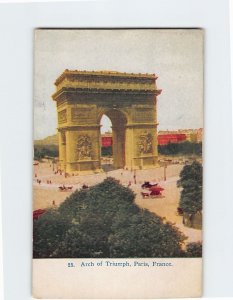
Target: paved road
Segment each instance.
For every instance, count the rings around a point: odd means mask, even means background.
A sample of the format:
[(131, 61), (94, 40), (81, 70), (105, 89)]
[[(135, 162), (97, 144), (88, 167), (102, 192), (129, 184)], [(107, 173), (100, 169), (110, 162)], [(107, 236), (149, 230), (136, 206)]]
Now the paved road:
[[(180, 189), (177, 188), (176, 183), (179, 178), (179, 174), (183, 166), (179, 165), (172, 165), (167, 167), (167, 180), (163, 181), (164, 172), (163, 168), (136, 171), (136, 178), (137, 184), (134, 184), (134, 173), (127, 170), (115, 170), (92, 175), (72, 176), (65, 178), (64, 175), (55, 174), (49, 164), (43, 163), (35, 168), (35, 172), (38, 176), (33, 180), (34, 206), (33, 204), (34, 209), (51, 207), (54, 200), (57, 206), (61, 204), (74, 190), (81, 188), (84, 183), (90, 186), (103, 181), (107, 176), (117, 178), (123, 185), (127, 186), (131, 181), (131, 185), (130, 187), (136, 194), (135, 202), (141, 207), (147, 209), (177, 226), (187, 237), (186, 243), (202, 240), (201, 230), (194, 229), (186, 227), (182, 224), (182, 217), (176, 214), (180, 196)], [(154, 181), (159, 183), (165, 189), (162, 198), (151, 198), (143, 199), (141, 195), (141, 186), (144, 181)], [(66, 186), (73, 186), (73, 191), (61, 192), (58, 187), (64, 184)], [(41, 179), (41, 184), (37, 183), (37, 179)], [(51, 180), (52, 184), (47, 184), (47, 180)]]

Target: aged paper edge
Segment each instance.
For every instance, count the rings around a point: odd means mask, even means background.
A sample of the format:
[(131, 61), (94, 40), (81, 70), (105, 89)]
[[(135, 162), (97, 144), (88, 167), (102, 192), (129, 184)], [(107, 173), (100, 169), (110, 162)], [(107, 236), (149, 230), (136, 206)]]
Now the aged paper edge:
[[(143, 259), (138, 259), (33, 259), (33, 297), (41, 299), (101, 299), (139, 299), (162, 298), (172, 298), (201, 297), (202, 293), (202, 258), (147, 258)], [(112, 266), (106, 266), (106, 261), (115, 263), (124, 262), (128, 262), (132, 267)], [(171, 263), (170, 267), (162, 266), (153, 266), (153, 262), (162, 263)], [(145, 263), (149, 263), (149, 266), (134, 266), (134, 262)], [(81, 263), (88, 264), (90, 266), (81, 267)], [(72, 262), (76, 267), (67, 267)], [(96, 265), (102, 261), (102, 267)]]

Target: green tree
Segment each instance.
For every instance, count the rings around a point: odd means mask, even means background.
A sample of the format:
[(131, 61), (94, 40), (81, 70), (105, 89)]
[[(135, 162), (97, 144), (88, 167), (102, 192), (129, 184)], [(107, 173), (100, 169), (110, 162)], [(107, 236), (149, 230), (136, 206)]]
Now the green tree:
[(107, 146), (109, 147), (101, 147), (101, 155), (104, 156), (112, 156), (113, 152), (112, 151), (112, 146)]
[(177, 183), (177, 186), (182, 188), (179, 206), (182, 208), (185, 213), (190, 214), (194, 214), (202, 211), (202, 165), (195, 161), (190, 165), (185, 165), (180, 174), (180, 178)]
[(71, 224), (68, 218), (60, 213), (58, 209), (51, 209), (44, 213), (38, 220), (34, 220), (33, 225), (33, 258), (47, 258), (56, 256), (56, 251), (63, 239), (65, 234), (71, 226)]
[(202, 155), (202, 143), (198, 143), (186, 141), (185, 142), (177, 143), (169, 143), (166, 145), (158, 145), (158, 150), (159, 154), (166, 155), (195, 155), (199, 156)]
[(118, 220), (114, 221), (112, 234), (109, 236), (111, 257), (179, 257), (183, 255), (181, 248), (181, 245), (185, 238), (179, 231), (177, 228), (168, 223), (163, 224), (162, 219), (146, 210), (141, 210), (136, 214), (118, 216)]
[(187, 257), (202, 257), (202, 243), (200, 242), (192, 242), (194, 243), (189, 243), (186, 248), (186, 251)]
[(46, 157), (46, 156), (51, 157), (58, 157), (58, 146), (54, 145), (34, 145), (34, 159), (39, 161)]
[(179, 230), (170, 223), (166, 223), (158, 216), (146, 210), (140, 208), (134, 203), (135, 195), (131, 190), (123, 186), (116, 180), (112, 178), (107, 178), (102, 182), (86, 190), (76, 191), (62, 203), (58, 209), (49, 211), (34, 221), (34, 253), (39, 257), (61, 257), (59, 258), (94, 257), (110, 258), (119, 257), (175, 257), (186, 256), (181, 247), (186, 237)]

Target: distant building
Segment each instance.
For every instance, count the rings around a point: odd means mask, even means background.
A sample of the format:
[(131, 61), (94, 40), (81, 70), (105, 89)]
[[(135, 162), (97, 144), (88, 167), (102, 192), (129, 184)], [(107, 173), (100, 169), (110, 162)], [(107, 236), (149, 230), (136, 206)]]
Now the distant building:
[(158, 144), (161, 145), (167, 145), (169, 143), (178, 143), (186, 141), (186, 136), (185, 134), (177, 133), (168, 133), (160, 134), (159, 132), (158, 137)]
[(104, 133), (106, 134), (102, 134), (101, 137), (101, 146), (104, 147), (108, 147), (112, 146), (112, 133)]
[(165, 145), (169, 143), (178, 143), (186, 141), (193, 142), (202, 142), (203, 130), (203, 128), (198, 128), (200, 129), (180, 129), (176, 131), (159, 131), (158, 134), (158, 144), (161, 145)]
[[(179, 143), (187, 141), (197, 143), (202, 142), (203, 132), (203, 128), (198, 128), (200, 129), (182, 129), (175, 131), (168, 131), (170, 130), (164, 131), (159, 131), (158, 134), (158, 145), (166, 145), (170, 143)], [(101, 135), (101, 143), (102, 147), (108, 147), (112, 146), (112, 135), (111, 131)]]

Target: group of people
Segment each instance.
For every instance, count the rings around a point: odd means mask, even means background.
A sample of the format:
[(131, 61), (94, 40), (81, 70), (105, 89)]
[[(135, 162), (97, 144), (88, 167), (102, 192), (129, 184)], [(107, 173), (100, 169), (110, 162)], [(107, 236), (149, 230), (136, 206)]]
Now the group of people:
[[(67, 173), (62, 171), (63, 170), (57, 169), (59, 170), (55, 170), (54, 173), (55, 175), (59, 174), (57, 175), (63, 175), (63, 173), (65, 178), (70, 177), (71, 176)], [(74, 173), (72, 173), (72, 176), (74, 176)]]
[(59, 170), (54, 171), (55, 176), (57, 174), (62, 175), (62, 171), (58, 169)]
[[(40, 179), (37, 178), (37, 176), (37, 174), (35, 174), (35, 176), (37, 179), (36, 180), (37, 183), (41, 184), (42, 180)], [(52, 181), (51, 180), (47, 180), (46, 183), (48, 184), (52, 184)]]

